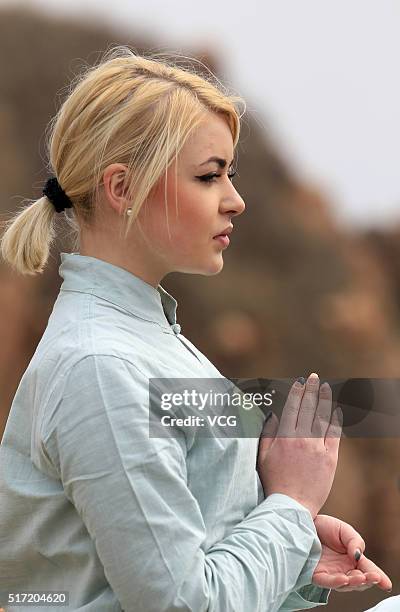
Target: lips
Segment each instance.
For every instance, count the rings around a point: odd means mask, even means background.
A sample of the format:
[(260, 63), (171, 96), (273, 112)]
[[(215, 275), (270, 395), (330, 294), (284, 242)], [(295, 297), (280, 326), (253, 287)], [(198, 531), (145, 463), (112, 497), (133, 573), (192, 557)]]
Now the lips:
[(219, 236), (226, 236), (232, 233), (233, 227), (234, 226), (230, 225), (218, 234), (213, 237), (215, 238)]
[(228, 244), (229, 246), (230, 241), (228, 236), (226, 235), (220, 234), (213, 238), (227, 248)]

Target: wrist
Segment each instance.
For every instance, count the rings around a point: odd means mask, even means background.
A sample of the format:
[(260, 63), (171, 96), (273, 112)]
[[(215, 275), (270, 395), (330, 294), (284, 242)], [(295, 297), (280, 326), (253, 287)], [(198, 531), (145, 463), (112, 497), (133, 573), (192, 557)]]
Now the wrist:
[(301, 505), (308, 510), (311, 515), (313, 521), (317, 520), (318, 512), (319, 508), (316, 507), (311, 503), (300, 496), (294, 494), (289, 491), (284, 490), (284, 488), (278, 488), (280, 489), (269, 490), (265, 494), (266, 499), (269, 495), (276, 494), (280, 494), (285, 495), (289, 497)]

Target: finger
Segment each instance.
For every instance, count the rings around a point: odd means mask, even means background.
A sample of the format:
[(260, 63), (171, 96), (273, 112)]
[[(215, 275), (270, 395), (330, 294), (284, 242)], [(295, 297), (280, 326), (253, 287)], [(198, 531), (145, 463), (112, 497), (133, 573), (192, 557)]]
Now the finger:
[(257, 467), (264, 464), (267, 454), (276, 436), (277, 431), (279, 426), (279, 421), (275, 414), (271, 411), (267, 418), (265, 419), (262, 431), (259, 440), (258, 450), (257, 457)]
[(366, 572), (365, 574), (367, 582), (371, 583), (372, 584), (377, 584), (380, 582), (381, 576), (379, 572)]
[(365, 581), (365, 576), (364, 572), (359, 569), (352, 569), (345, 573), (349, 578), (353, 578), (362, 579), (362, 581)]
[(336, 591), (341, 592), (348, 592), (352, 591), (352, 592), (356, 591), (358, 592), (366, 590), (372, 587), (374, 585), (370, 584), (363, 584), (365, 585), (353, 586), (344, 586), (343, 588), (339, 588), (335, 589)]
[(388, 575), (372, 561), (363, 555), (356, 566), (362, 571), (367, 574), (371, 573), (371, 572), (379, 574), (379, 582), (377, 586), (382, 589), (386, 591), (392, 589), (392, 583)]
[(311, 437), (312, 433), (311, 432), (318, 402), (319, 392), (319, 378), (317, 373), (311, 373), (306, 382), (305, 389), (298, 415), (298, 418), (296, 426), (296, 435), (300, 435), (303, 437)]
[(319, 437), (324, 439), (329, 426), (330, 425), (332, 409), (332, 391), (330, 385), (326, 382), (319, 387), (319, 395), (318, 402), (312, 427), (312, 433), (313, 437)]
[(372, 587), (377, 584), (376, 576), (372, 574), (364, 574), (364, 582), (360, 582), (359, 576), (353, 578), (351, 576), (349, 585), (337, 589), (335, 590), (342, 591), (363, 591), (368, 589)]
[(346, 573), (349, 579), (348, 587), (354, 588), (362, 586), (364, 586), (367, 582), (365, 575), (363, 572), (357, 569), (353, 569)]
[(296, 425), (299, 411), (305, 388), (305, 384), (303, 384), (297, 380), (292, 386), (290, 390), (282, 412), (278, 431), (277, 435), (282, 437), (295, 435)]
[(380, 578), (379, 572), (369, 572), (365, 573), (355, 569), (346, 573), (349, 578), (348, 590), (364, 591), (376, 585), (386, 591), (391, 589), (391, 581), (389, 589), (382, 587), (379, 580)]
[(359, 533), (349, 524), (341, 520), (339, 534), (340, 540), (352, 561), (358, 561), (365, 549), (365, 542)]
[(328, 452), (333, 452), (336, 457), (338, 454), (343, 422), (343, 414), (341, 409), (338, 405), (332, 413), (332, 418), (325, 437), (325, 446)]
[(318, 586), (324, 588), (337, 589), (348, 584), (349, 581), (347, 576), (342, 573), (334, 574), (330, 574), (326, 572), (318, 572), (313, 575), (312, 582)]

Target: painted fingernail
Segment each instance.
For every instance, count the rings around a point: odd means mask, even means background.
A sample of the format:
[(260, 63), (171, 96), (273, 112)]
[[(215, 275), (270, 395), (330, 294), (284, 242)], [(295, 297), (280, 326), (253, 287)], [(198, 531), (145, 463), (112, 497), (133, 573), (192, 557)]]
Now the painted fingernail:
[(358, 549), (356, 549), (354, 556), (356, 561), (360, 561), (359, 560), (361, 557), (361, 551)]
[(388, 589), (386, 589), (386, 592), (391, 593), (392, 592), (392, 588)]
[(268, 422), (272, 416), (273, 412), (271, 411), (270, 411), (266, 414), (265, 419), (263, 425), (263, 427), (267, 427), (265, 426), (269, 423)]
[(306, 384), (305, 383), (305, 378), (303, 377), (299, 377), (296, 382), (298, 382), (302, 385)]

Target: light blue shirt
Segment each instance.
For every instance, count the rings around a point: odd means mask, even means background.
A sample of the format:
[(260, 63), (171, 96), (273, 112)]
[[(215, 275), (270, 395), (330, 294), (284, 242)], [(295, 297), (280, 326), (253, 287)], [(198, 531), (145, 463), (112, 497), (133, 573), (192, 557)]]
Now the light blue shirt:
[[(182, 334), (176, 319), (177, 301), (160, 286), (156, 288), (122, 268), (93, 257), (62, 253), (60, 271), (63, 282), (43, 335), (15, 394), (0, 447), (0, 591), (69, 591), (69, 605), (59, 610), (147, 612), (279, 612), (315, 607), (327, 602), (329, 591), (312, 585), (311, 578), (322, 551), (310, 512), (287, 495), (273, 494), (265, 499), (256, 467), (258, 437), (193, 437), (190, 441), (177, 430), (175, 436), (159, 438), (149, 436), (149, 378), (224, 378), (214, 365)], [(9, 606), (8, 611), (32, 610), (31, 606)]]

